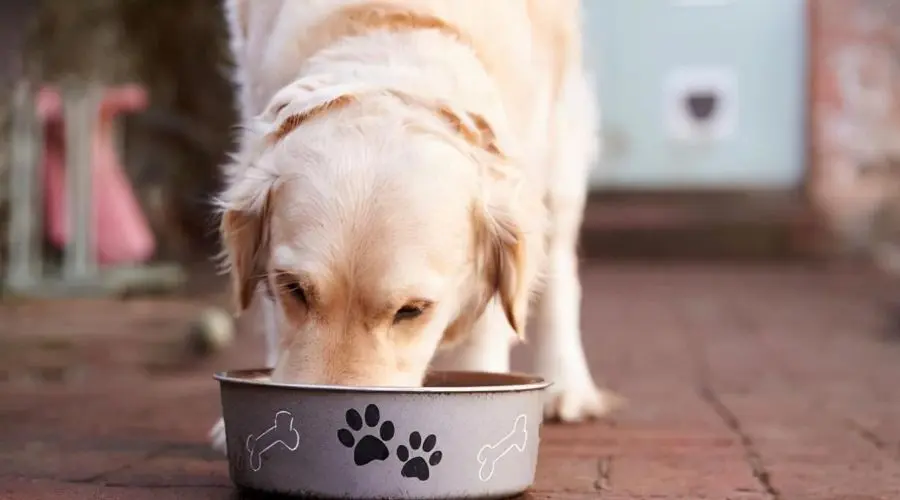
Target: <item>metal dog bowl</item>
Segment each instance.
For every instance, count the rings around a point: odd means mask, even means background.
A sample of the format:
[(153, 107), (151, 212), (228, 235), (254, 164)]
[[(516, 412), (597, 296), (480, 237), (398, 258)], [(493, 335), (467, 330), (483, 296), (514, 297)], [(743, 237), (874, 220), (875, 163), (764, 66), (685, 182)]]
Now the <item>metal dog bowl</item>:
[(542, 418), (541, 391), (550, 385), (539, 378), (525, 375), (471, 372), (435, 372), (428, 375), (424, 388), (318, 386), (270, 383), (266, 380), (269, 370), (221, 372), (215, 376), (220, 383), (231, 479), (238, 487), (272, 493), (333, 498), (453, 498), (514, 496), (526, 490), (534, 480)]

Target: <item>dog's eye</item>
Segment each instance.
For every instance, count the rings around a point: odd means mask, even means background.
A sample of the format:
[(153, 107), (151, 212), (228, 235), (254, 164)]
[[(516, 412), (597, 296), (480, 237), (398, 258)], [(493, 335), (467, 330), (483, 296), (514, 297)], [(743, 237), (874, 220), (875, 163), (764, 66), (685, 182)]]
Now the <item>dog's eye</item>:
[(405, 305), (398, 310), (395, 314), (394, 319), (395, 324), (401, 321), (415, 318), (419, 316), (423, 313), (423, 308), (419, 306), (413, 305)]
[(296, 282), (292, 282), (285, 286), (285, 290), (296, 300), (304, 304), (307, 304), (307, 298), (304, 290), (300, 284)]

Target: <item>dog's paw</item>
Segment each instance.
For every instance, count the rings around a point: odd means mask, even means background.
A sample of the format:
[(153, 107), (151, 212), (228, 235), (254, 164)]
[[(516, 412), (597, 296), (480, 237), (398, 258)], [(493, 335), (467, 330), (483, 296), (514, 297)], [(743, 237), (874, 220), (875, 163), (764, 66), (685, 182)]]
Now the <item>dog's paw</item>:
[(605, 416), (621, 408), (625, 403), (625, 398), (609, 390), (597, 388), (593, 383), (589, 383), (573, 385), (554, 384), (545, 391), (544, 410), (544, 415), (547, 420), (563, 422), (577, 422)]
[(210, 430), (209, 435), (210, 442), (212, 449), (225, 455), (227, 455), (227, 444), (224, 420), (221, 417)]

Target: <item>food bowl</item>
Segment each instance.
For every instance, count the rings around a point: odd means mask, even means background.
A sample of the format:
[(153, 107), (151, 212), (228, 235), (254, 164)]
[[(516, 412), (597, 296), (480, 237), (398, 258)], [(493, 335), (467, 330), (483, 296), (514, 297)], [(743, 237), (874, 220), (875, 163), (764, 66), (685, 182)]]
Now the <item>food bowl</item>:
[(550, 385), (540, 378), (521, 374), (469, 372), (430, 372), (422, 388), (324, 386), (270, 383), (268, 370), (248, 370), (219, 373), (216, 377), (220, 384), (231, 480), (240, 488), (278, 494), (332, 498), (431, 498), (512, 497), (526, 490), (534, 480), (542, 418), (541, 391)]

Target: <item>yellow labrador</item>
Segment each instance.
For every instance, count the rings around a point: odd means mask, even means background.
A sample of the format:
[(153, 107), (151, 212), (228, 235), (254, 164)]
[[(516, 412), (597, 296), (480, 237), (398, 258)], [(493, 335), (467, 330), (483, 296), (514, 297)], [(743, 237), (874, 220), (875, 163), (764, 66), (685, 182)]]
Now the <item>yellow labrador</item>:
[[(576, 252), (590, 166), (597, 156), (598, 113), (582, 64), (579, 4), (578, 0), (229, 0), (225, 1), (244, 125), (239, 149), (227, 171), (227, 186), (221, 196), (224, 251), (241, 311), (257, 299), (268, 319), (269, 357), (275, 381), (324, 384), (417, 386), (429, 366), (492, 371), (508, 371), (511, 342), (524, 336), (532, 296), (539, 294), (534, 338), (535, 370), (554, 382), (545, 405), (547, 416), (570, 422), (609, 411), (614, 398), (595, 386), (583, 353), (579, 323), (580, 291)], [(211, 431), (215, 448), (225, 449), (222, 421)]]

